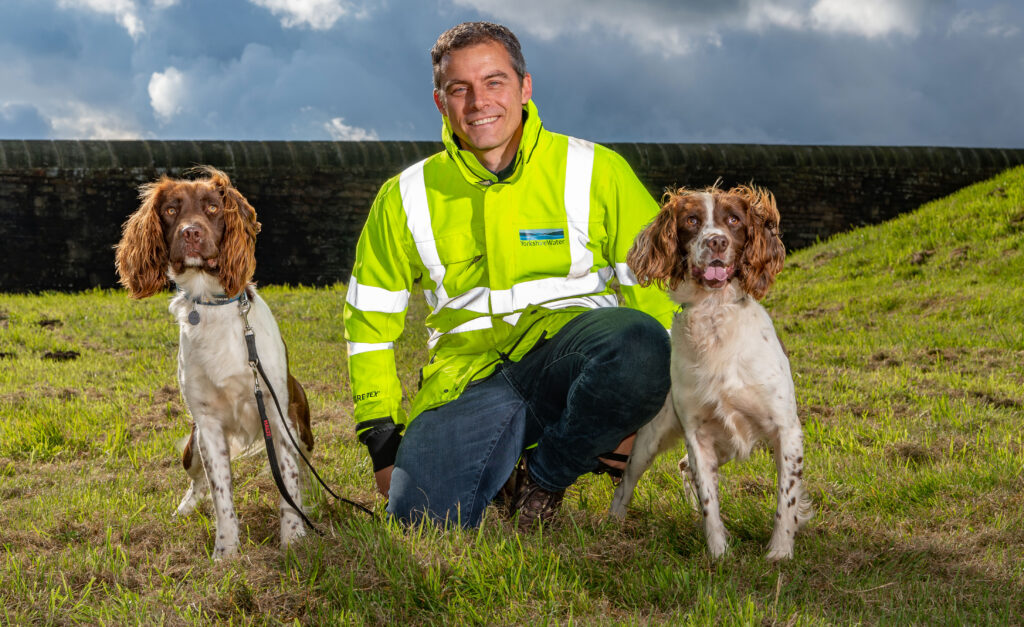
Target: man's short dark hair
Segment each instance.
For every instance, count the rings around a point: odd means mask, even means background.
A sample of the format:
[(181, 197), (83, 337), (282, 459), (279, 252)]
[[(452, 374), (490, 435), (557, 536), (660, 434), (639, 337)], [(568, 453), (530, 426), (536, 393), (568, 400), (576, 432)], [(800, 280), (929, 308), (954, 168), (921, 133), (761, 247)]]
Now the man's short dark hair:
[(433, 78), (435, 89), (440, 89), (441, 71), (441, 64), (445, 55), (453, 51), (474, 45), (494, 41), (502, 44), (509, 54), (511, 63), (521, 83), (526, 73), (526, 66), (519, 42), (515, 35), (505, 26), (488, 22), (464, 22), (453, 27), (441, 34), (432, 48), (431, 53), (433, 68)]

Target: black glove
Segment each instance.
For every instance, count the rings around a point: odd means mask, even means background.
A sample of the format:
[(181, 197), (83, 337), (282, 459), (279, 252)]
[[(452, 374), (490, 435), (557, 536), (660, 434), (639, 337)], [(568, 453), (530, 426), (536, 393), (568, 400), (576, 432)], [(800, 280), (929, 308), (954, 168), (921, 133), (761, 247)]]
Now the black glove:
[(357, 424), (358, 440), (366, 445), (373, 464), (374, 473), (394, 464), (398, 448), (402, 438), (401, 432), (405, 425), (396, 425), (390, 416), (366, 421)]

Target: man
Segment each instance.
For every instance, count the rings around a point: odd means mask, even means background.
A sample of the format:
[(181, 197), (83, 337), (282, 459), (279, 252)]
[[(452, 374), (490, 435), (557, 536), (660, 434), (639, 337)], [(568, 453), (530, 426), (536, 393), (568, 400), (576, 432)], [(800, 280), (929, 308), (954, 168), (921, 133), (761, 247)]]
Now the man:
[[(661, 408), (669, 386), (669, 348), (667, 332), (673, 306), (660, 289), (638, 287), (624, 260), (634, 237), (656, 214), (657, 205), (622, 158), (601, 146), (545, 131), (532, 100), (532, 83), (516, 38), (505, 26), (476, 22), (460, 24), (441, 35), (433, 48), (434, 101), (443, 118), (444, 151), (414, 165), (384, 184), (372, 207), (358, 245), (344, 316), (357, 434), (370, 450), (378, 489), (389, 497), (388, 512), (405, 521), (430, 518), (474, 527), (497, 494), (522, 528), (555, 514), (565, 489), (584, 473), (623, 467), (624, 456), (608, 452), (630, 448), (632, 434)], [(421, 388), (404, 418), (392, 344), (402, 334), (410, 290), (418, 278), (432, 312), (427, 316), (429, 360), (421, 371)], [(615, 276), (627, 305), (645, 310), (619, 308), (609, 282)]]

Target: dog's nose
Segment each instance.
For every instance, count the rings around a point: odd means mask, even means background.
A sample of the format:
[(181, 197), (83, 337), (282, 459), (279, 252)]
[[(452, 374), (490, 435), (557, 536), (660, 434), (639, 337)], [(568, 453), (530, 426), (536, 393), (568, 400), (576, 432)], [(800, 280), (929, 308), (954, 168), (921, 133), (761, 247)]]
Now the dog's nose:
[(712, 252), (717, 253), (721, 253), (725, 252), (728, 246), (728, 239), (723, 235), (716, 235), (709, 238), (708, 245)]
[(185, 241), (190, 244), (196, 244), (201, 243), (202, 231), (197, 225), (190, 225), (182, 228), (182, 235)]

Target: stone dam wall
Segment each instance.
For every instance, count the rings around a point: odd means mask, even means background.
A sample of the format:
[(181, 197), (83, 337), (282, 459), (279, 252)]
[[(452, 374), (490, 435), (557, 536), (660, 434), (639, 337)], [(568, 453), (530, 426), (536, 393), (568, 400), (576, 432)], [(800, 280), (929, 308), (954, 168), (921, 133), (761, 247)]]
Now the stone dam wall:
[[(122, 222), (138, 207), (137, 187), (162, 175), (181, 176), (192, 166), (206, 163), (224, 170), (256, 209), (264, 228), (258, 239), (256, 280), (260, 283), (322, 285), (349, 280), (356, 241), (376, 192), (384, 181), (407, 166), (441, 149), (441, 143), (392, 141), (352, 142), (1, 140), (0, 153), (0, 292), (64, 291), (116, 286), (112, 247), (119, 240)], [(655, 198), (668, 186), (704, 187), (721, 178), (724, 186), (751, 182), (773, 190), (779, 207), (784, 242), (792, 251), (856, 226), (881, 222), (1024, 162), (1024, 150), (916, 147), (607, 143), (624, 156)]]

